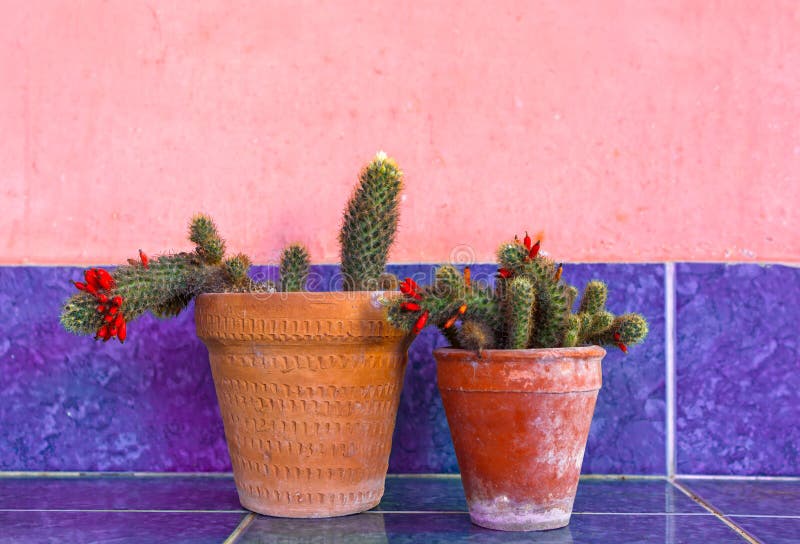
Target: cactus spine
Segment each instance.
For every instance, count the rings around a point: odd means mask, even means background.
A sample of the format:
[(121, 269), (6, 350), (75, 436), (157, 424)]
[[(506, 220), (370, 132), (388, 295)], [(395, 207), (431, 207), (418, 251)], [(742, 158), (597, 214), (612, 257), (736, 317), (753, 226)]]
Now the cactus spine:
[(339, 237), (341, 246), (341, 271), (344, 279), (343, 286), (345, 291), (374, 290), (380, 287), (380, 279), (386, 265), (389, 250), (395, 238), (399, 212), (399, 195), (402, 188), (402, 173), (393, 159), (387, 157), (385, 153), (379, 152), (374, 159), (361, 172), (358, 185), (355, 190), (345, 209), (344, 220)]

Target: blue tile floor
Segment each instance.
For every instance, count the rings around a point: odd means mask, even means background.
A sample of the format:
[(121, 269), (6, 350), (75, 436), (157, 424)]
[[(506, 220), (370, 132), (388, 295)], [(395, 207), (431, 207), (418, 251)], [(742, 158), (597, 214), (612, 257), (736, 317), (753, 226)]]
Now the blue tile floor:
[(436, 543), (475, 542), (486, 543), (648, 543), (800, 542), (800, 480), (710, 479), (656, 479), (585, 477), (580, 485), (571, 523), (567, 528), (539, 533), (505, 533), (480, 528), (470, 523), (460, 479), (450, 476), (388, 476), (383, 502), (370, 512), (341, 518), (306, 520), (272, 518), (249, 513), (240, 507), (230, 475), (49, 475), (45, 476), (0, 474), (0, 543), (216, 543)]

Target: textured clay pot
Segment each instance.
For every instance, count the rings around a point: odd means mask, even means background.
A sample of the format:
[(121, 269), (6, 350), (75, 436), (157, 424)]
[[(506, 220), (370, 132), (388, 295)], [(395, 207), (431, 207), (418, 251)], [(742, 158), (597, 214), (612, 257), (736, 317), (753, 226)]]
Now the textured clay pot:
[(601, 361), (606, 352), (601, 347), (517, 350), (485, 350), (479, 358), (477, 352), (451, 349), (438, 349), (434, 353), (437, 363), (438, 382), (454, 444), (471, 518), (474, 524), (493, 529), (511, 531), (547, 530), (566, 526), (569, 522), (576, 492), (586, 443), (598, 392), (602, 383)]
[(396, 415), (407, 358), (407, 335), (389, 325), (380, 302), (381, 292), (301, 293), (261, 294), (205, 294), (196, 299), (196, 331), (207, 347), (241, 505), (260, 514), (285, 517), (330, 517), (358, 513), (376, 506), (382, 497)]

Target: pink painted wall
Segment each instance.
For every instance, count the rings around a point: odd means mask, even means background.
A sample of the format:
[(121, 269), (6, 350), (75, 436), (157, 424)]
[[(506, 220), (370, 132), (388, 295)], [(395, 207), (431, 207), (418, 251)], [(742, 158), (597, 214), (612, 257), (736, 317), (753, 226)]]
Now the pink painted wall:
[(283, 243), (303, 239), (319, 262), (337, 262), (336, 229), (359, 166), (381, 148), (395, 156), (408, 175), (401, 228), (392, 261), (442, 261), (457, 253), (488, 261), (498, 241), (526, 228), (544, 232), (549, 251), (571, 261), (751, 260), (800, 262), (800, 4), (793, 0), (764, 2), (636, 1), (455, 2), (342, 1), (334, 2), (236, 2), (40, 1), (3, 1), (0, 37), (0, 263), (108, 263), (134, 256), (140, 247), (149, 252), (184, 248), (184, 225), (196, 209), (215, 215), (233, 249), (248, 251), (258, 263), (272, 262)]

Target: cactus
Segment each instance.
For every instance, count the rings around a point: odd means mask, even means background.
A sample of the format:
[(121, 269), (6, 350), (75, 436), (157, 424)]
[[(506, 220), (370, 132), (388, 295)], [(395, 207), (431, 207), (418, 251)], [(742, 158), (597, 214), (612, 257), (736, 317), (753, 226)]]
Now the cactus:
[[(249, 277), (250, 260), (244, 253), (225, 259), (226, 246), (212, 218), (198, 213), (190, 222), (188, 238), (196, 245), (194, 251), (160, 256), (150, 260), (140, 249), (139, 258), (119, 267), (112, 274), (102, 269), (94, 268), (85, 271), (85, 282), (74, 282), (80, 291), (68, 299), (62, 308), (61, 323), (66, 330), (79, 334), (92, 334), (105, 341), (115, 337), (122, 341), (126, 339), (128, 322), (148, 311), (159, 317), (170, 317), (178, 314), (199, 294), (209, 292), (239, 293), (276, 291), (276, 286), (270, 281), (256, 281)], [(389, 249), (394, 240), (398, 218), (399, 193), (402, 187), (402, 173), (394, 161), (381, 152), (361, 172), (359, 183), (347, 206), (340, 236), (343, 272), (345, 276), (344, 289), (349, 290), (377, 289), (392, 290), (398, 287), (397, 277), (384, 271)], [(304, 246), (296, 244), (286, 248), (282, 254), (280, 268), (280, 287), (285, 291), (300, 291), (305, 287), (309, 273), (309, 255)], [(443, 315), (452, 310), (452, 301), (441, 299), (437, 314), (439, 324), (444, 324)]]
[(111, 273), (93, 267), (85, 272), (85, 282), (75, 282), (80, 292), (69, 298), (62, 308), (61, 323), (66, 330), (79, 334), (95, 334), (98, 339), (108, 340), (115, 337), (124, 342), (127, 335), (127, 323), (148, 311), (159, 317), (171, 317), (181, 312), (195, 296), (207, 292), (221, 292), (264, 291), (272, 289), (268, 283), (253, 282), (246, 274), (251, 262), (245, 255), (240, 254), (223, 261), (225, 244), (219, 236), (214, 222), (206, 215), (197, 215), (192, 219), (189, 230), (189, 239), (196, 244), (195, 251), (164, 255), (150, 259), (140, 251), (140, 261), (129, 260), (129, 264), (118, 267)]
[(585, 286), (579, 308), (579, 313), (588, 313), (593, 314), (602, 311), (605, 307), (607, 296), (607, 287), (604, 282), (597, 280), (592, 280)]
[(498, 272), (494, 288), (470, 286), (453, 266), (445, 265), (437, 269), (433, 286), (421, 287), (406, 279), (399, 288), (407, 297), (388, 301), (390, 322), (401, 329), (417, 331), (428, 324), (439, 327), (453, 346), (476, 350), (569, 347), (587, 344), (615, 345), (625, 352), (628, 345), (642, 342), (647, 334), (647, 322), (639, 313), (616, 316), (606, 310), (607, 286), (600, 280), (590, 281), (585, 288), (576, 314), (571, 313), (579, 290), (561, 280), (562, 267), (539, 253), (540, 242), (533, 243), (526, 234), (523, 243), (518, 240), (502, 244), (497, 250)]
[(341, 246), (341, 270), (344, 280), (343, 288), (347, 291), (373, 290), (379, 287), (379, 280), (384, 271), (388, 256), (388, 252), (394, 240), (398, 221), (399, 194), (402, 188), (402, 173), (393, 159), (387, 157), (385, 153), (379, 152), (371, 163), (361, 171), (359, 184), (347, 205), (339, 238)]
[(292, 292), (304, 290), (310, 267), (310, 258), (307, 250), (302, 244), (294, 244), (285, 248), (281, 256), (280, 263), (280, 277), (281, 291)]
[(492, 331), (486, 324), (479, 321), (469, 320), (465, 320), (458, 331), (457, 336), (460, 347), (466, 349), (480, 352), (485, 349), (489, 348), (496, 343)]
[(536, 292), (532, 282), (524, 276), (516, 276), (509, 284), (504, 302), (506, 314), (505, 318), (508, 329), (506, 348), (511, 349), (524, 349), (528, 347), (534, 320), (536, 300)]

